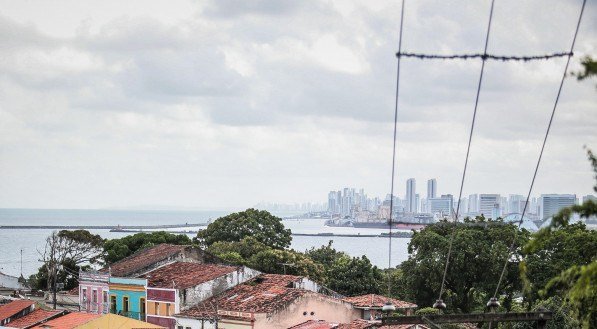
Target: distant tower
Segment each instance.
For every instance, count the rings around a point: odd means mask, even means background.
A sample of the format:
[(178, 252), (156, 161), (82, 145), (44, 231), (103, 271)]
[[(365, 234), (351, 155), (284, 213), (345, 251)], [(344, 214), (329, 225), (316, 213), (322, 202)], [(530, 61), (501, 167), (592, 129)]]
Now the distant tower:
[(405, 211), (408, 212), (412, 213), (416, 212), (417, 207), (416, 204), (416, 182), (414, 178), (411, 178), (407, 180), (406, 185), (406, 207)]
[(437, 192), (437, 183), (436, 179), (429, 179), (427, 182), (427, 199), (434, 198), (436, 198)]

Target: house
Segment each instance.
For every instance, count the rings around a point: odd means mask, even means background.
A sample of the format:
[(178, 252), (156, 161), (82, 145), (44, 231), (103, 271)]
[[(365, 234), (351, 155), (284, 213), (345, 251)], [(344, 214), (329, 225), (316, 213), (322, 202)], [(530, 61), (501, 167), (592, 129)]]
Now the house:
[(2, 288), (14, 290), (21, 290), (26, 288), (22, 282), (26, 281), (25, 280), (24, 278), (20, 278), (2, 273), (1, 271), (0, 274), (0, 288)]
[(79, 271), (79, 285), (78, 289), (80, 310), (84, 312), (100, 314), (108, 313), (110, 309), (109, 305), (109, 282), (110, 274), (93, 271)]
[(109, 277), (109, 295), (110, 313), (121, 315), (134, 319), (145, 321), (146, 305), (146, 295), (147, 279), (133, 278)]
[(415, 304), (374, 294), (366, 294), (368, 295), (363, 295), (343, 298), (344, 301), (350, 303), (361, 312), (361, 319), (368, 320), (373, 320), (380, 319), (382, 314), (382, 307), (389, 299), (395, 307), (397, 311), (402, 312), (406, 315), (413, 315), (414, 311), (418, 306)]
[(196, 247), (192, 246), (164, 244), (160, 244), (139, 251), (115, 263), (111, 264), (108, 268), (104, 268), (102, 272), (108, 272), (111, 276), (124, 277), (137, 277), (161, 266), (177, 261), (204, 263), (222, 263), (218, 258)]
[(4, 305), (0, 305), (0, 326), (8, 326), (10, 322), (20, 317), (27, 315), (35, 309), (35, 303), (30, 300), (14, 300)]
[(66, 310), (50, 310), (36, 309), (31, 312), (10, 322), (6, 327), (12, 328), (27, 329), (43, 323), (63, 315), (66, 314)]
[(141, 321), (113, 314), (99, 314), (78, 312), (74, 312), (54, 319), (32, 328), (35, 329), (91, 329), (104, 328), (135, 329), (164, 329), (164, 328)]
[(361, 317), (361, 310), (354, 309), (352, 305), (340, 299), (316, 292), (321, 288), (315, 283), (304, 277), (289, 275), (263, 274), (255, 278), (232, 288), (195, 306), (176, 314), (177, 327), (197, 329), (202, 328), (215, 328), (217, 323), (217, 328), (287, 328), (311, 320), (322, 320), (338, 323), (348, 323)]
[(148, 280), (147, 293), (147, 322), (174, 329), (176, 322), (174, 314), (199, 303), (213, 296), (257, 276), (261, 272), (242, 266), (228, 266), (224, 265), (181, 262), (174, 262), (147, 273), (144, 277)]

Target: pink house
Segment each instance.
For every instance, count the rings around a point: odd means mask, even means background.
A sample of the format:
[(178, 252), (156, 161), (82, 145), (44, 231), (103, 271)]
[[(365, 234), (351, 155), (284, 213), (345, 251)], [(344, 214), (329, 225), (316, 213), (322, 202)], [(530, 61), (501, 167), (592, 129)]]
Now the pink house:
[(109, 277), (110, 277), (109, 273), (91, 272), (85, 272), (81, 271), (79, 274), (79, 303), (81, 312), (94, 313), (98, 314), (109, 313)]

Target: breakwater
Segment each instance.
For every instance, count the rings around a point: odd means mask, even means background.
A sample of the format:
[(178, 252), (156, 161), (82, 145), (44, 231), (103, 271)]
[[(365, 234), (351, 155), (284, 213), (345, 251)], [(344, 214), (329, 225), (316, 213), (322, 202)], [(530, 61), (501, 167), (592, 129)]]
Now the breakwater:
[(196, 227), (207, 226), (207, 223), (198, 223), (192, 224), (187, 223), (183, 224), (177, 224), (155, 225), (85, 225), (0, 225), (0, 229), (63, 229), (72, 230), (83, 229), (87, 230), (91, 229), (104, 230), (141, 230), (148, 229), (146, 230), (165, 229), (175, 228)]

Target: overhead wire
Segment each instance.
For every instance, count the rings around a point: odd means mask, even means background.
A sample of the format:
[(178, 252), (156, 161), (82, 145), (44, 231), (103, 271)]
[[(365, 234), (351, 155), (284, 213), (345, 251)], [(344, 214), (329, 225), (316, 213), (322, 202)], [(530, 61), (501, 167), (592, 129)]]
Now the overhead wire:
[(483, 53), (482, 62), (477, 88), (472, 120), (469, 132), (469, 136), (463, 171), (461, 181), (455, 218), (454, 219), (454, 227), (450, 236), (447, 256), (442, 278), (438, 300), (436, 304), (443, 304), (442, 299), (443, 294), (452, 250), (454, 237), (457, 229), (456, 224), (458, 220), (463, 189), (465, 180), (472, 141), (476, 119), (480, 95), (484, 73), (485, 66), (487, 59), (487, 52), (492, 21), (493, 17), (495, 0), (492, 0), (489, 14), (489, 18), (486, 32), (484, 49)]
[(493, 60), (500, 61), (524, 61), (524, 62), (540, 60), (546, 60), (568, 56), (572, 56), (573, 52), (559, 52), (550, 54), (526, 56), (512, 56), (488, 54), (487, 53), (461, 54), (446, 55), (438, 54), (430, 54), (406, 52), (397, 52), (396, 57), (406, 57), (422, 59), (458, 60), (459, 59), (463, 60), (472, 59)]
[[(389, 224), (389, 234), (388, 265), (388, 299), (391, 295), (391, 271), (392, 243), (392, 233), (394, 198), (395, 165), (396, 159), (396, 151), (397, 129), (398, 116), (399, 96), (400, 69), (401, 57), (397, 57), (396, 85), (395, 94), (394, 122), (393, 137), (392, 167), (391, 172), (391, 186), (390, 201)], [(406, 0), (402, 0), (400, 18), (400, 26), (398, 46), (398, 53), (400, 53), (402, 49), (404, 15), (405, 4)]]
[[(586, 0), (583, 0), (570, 48), (570, 50), (560, 82), (558, 90), (550, 116), (541, 147), (528, 192), (526, 201), (517, 227), (520, 228), (523, 223), (529, 202), (530, 196), (532, 192), (547, 141), (559, 101), (572, 56), (583, 15), (586, 4)], [(508, 254), (506, 258), (494, 293), (492, 298), (497, 298), (497, 295), (507, 268), (508, 263), (516, 245), (516, 231), (511, 244), (508, 250)]]

